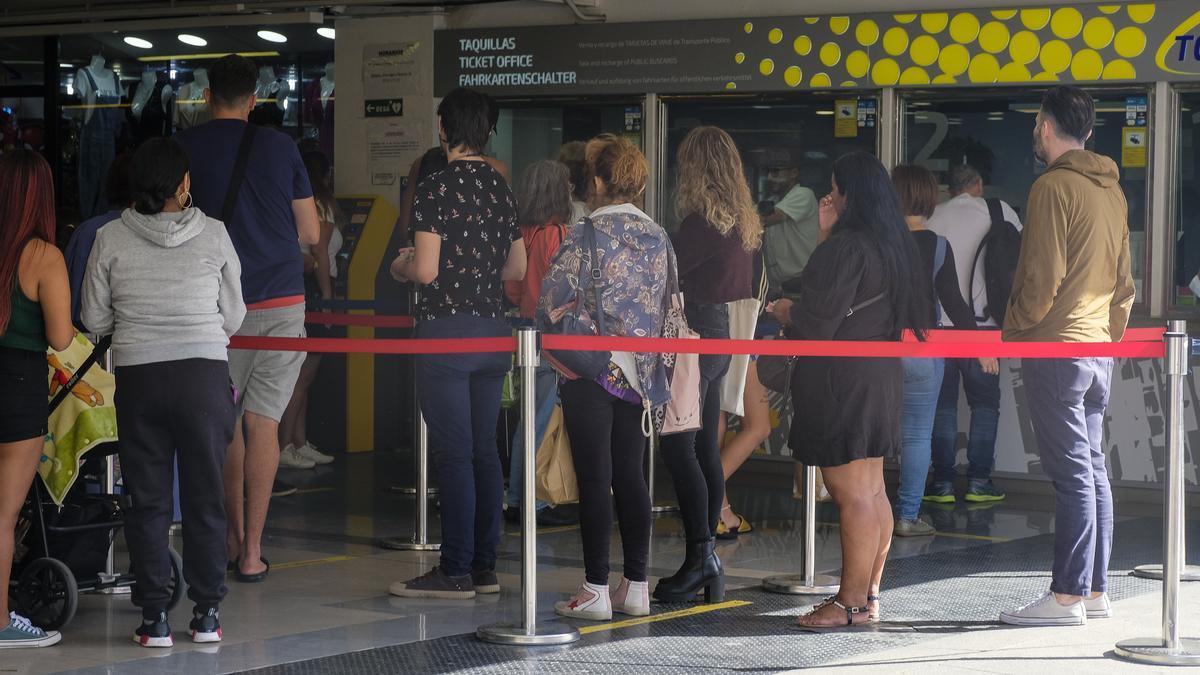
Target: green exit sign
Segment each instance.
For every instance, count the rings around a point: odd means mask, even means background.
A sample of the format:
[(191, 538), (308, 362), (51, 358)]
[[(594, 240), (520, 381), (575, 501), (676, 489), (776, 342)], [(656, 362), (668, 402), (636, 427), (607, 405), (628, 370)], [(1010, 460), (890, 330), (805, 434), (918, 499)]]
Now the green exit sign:
[(396, 117), (403, 116), (403, 99), (399, 98), (393, 98), (389, 99), (365, 100), (365, 117)]

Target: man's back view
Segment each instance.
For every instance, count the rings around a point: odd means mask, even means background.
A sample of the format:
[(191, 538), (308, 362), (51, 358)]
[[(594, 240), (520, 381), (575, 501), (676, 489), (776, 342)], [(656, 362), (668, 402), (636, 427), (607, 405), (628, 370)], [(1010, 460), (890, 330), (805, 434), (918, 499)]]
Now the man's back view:
[[(303, 265), (298, 243), (317, 244), (320, 225), (306, 171), (294, 142), (283, 133), (249, 125), (247, 118), (254, 105), (258, 71), (251, 60), (231, 54), (216, 61), (209, 72), (210, 87), (205, 91), (213, 119), (174, 136), (189, 155), (193, 201), (205, 212), (224, 221), (241, 262), (243, 293), (248, 312), (238, 336), (302, 337), (304, 333), (304, 298)], [(279, 459), (278, 423), (289, 401), (304, 358), (303, 352), (229, 351), (230, 376), (240, 393), (238, 426), (225, 463), (226, 512), (229, 522), (227, 547), (238, 581), (263, 581), (269, 568), (261, 553), (261, 538)]]

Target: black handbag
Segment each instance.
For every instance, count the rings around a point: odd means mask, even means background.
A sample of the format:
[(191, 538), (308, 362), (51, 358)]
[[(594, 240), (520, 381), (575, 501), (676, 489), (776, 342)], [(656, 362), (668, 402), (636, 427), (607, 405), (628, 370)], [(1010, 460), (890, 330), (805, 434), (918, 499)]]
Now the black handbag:
[[(591, 218), (585, 216), (578, 226), (583, 228), (584, 245), (586, 250), (580, 261), (579, 275), (580, 286), (576, 291), (575, 308), (548, 331), (562, 335), (595, 336), (606, 336), (604, 313), (602, 303), (602, 284), (603, 278), (594, 224)], [(552, 366), (567, 379), (595, 379), (608, 369), (611, 359), (611, 351), (555, 351), (547, 350), (543, 353)], [(595, 307), (594, 330), (579, 318), (584, 306), (585, 291), (584, 282), (592, 294)]]

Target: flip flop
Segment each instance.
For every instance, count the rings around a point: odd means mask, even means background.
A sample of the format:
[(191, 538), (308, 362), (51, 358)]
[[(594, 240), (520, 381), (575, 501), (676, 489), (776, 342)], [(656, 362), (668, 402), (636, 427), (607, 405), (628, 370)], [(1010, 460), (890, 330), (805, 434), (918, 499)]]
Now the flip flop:
[(240, 571), (240, 563), (235, 571), (235, 580), (241, 583), (258, 583), (264, 581), (267, 577), (270, 571), (270, 563), (264, 556), (259, 559), (266, 565), (266, 569), (261, 572), (253, 574), (245, 574)]

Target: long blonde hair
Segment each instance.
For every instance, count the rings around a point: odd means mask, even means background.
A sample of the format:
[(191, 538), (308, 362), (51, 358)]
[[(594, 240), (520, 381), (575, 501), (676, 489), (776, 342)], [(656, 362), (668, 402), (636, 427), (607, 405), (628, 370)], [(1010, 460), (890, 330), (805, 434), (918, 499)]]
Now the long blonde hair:
[(678, 217), (683, 218), (693, 213), (701, 214), (712, 227), (725, 236), (736, 228), (744, 249), (755, 252), (761, 245), (763, 227), (749, 189), (738, 150), (732, 138), (722, 129), (712, 126), (699, 126), (690, 131), (680, 145), (677, 153), (678, 163), (678, 185), (675, 198), (675, 210)]

